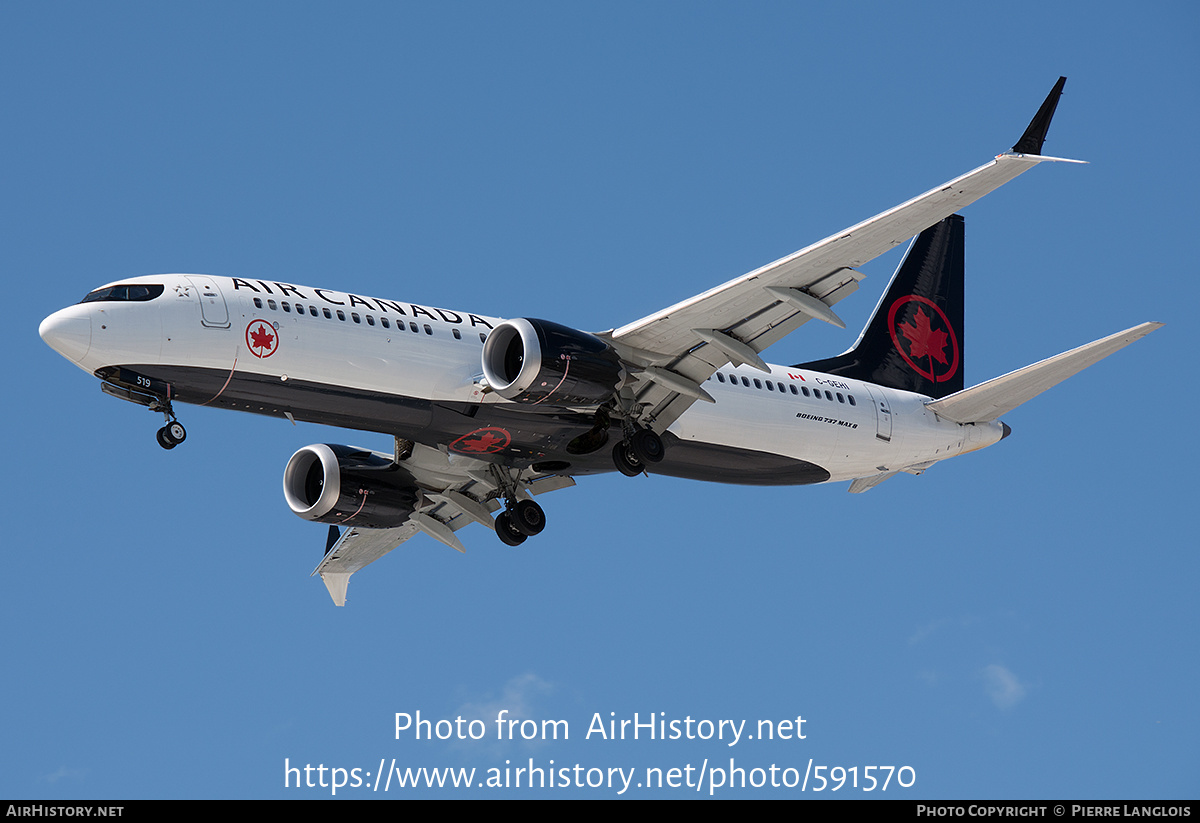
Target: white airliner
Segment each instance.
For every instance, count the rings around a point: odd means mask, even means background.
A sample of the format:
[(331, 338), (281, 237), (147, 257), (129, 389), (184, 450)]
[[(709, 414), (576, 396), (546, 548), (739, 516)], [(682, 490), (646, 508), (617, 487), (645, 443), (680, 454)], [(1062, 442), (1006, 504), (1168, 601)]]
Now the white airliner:
[[(326, 552), (317, 569), (337, 605), (344, 605), (349, 577), (420, 531), (462, 552), (457, 530), (474, 521), (494, 529), (502, 541), (515, 546), (542, 530), (546, 516), (531, 496), (574, 485), (573, 476), (617, 470), (629, 476), (652, 473), (741, 484), (804, 484), (850, 481), (850, 492), (863, 492), (900, 472), (920, 474), (936, 462), (993, 444), (1010, 432), (999, 416), (1161, 326), (1148, 322), (968, 389), (963, 384), (963, 222), (955, 212), (1043, 161), (1042, 144), (1066, 79), (1061, 77), (1014, 149), (947, 183), (793, 254), (621, 328), (592, 334), (543, 320), (499, 318), (274, 281), (182, 274), (128, 278), (100, 288), (42, 321), (39, 334), (55, 350), (101, 380), (102, 391), (165, 415), (158, 442), (169, 450), (186, 438), (173, 404), (192, 403), (394, 435), (394, 455), (339, 445), (314, 444), (296, 451), (284, 469), (284, 497), (296, 515), (331, 526)], [(768, 365), (759, 352), (812, 319), (845, 327), (831, 307), (858, 288), (860, 265), (917, 236), (854, 347), (838, 357), (791, 366)]]

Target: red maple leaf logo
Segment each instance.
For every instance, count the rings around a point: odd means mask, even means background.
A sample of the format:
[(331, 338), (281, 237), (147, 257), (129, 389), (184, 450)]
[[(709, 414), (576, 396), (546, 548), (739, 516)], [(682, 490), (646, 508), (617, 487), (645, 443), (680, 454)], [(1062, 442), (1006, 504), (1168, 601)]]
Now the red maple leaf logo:
[(494, 435), (490, 433), (485, 433), (477, 439), (459, 441), (458, 450), (465, 452), (477, 452), (484, 453), (489, 451), (498, 443), (502, 442), (503, 438)]
[(273, 335), (269, 334), (263, 326), (260, 326), (251, 333), (252, 344), (254, 348), (263, 349), (269, 348), (272, 346), (274, 339)]
[(906, 321), (898, 327), (909, 343), (909, 353), (914, 358), (930, 357), (944, 366), (948, 363), (945, 353), (948, 336), (945, 331), (932, 329), (929, 317), (922, 308), (918, 307), (915, 319), (915, 326)]
[(246, 329), (246, 343), (252, 354), (260, 358), (265, 358), (274, 354), (278, 347), (278, 338), (269, 324), (261, 320), (255, 320)]
[(510, 434), (504, 429), (495, 427), (490, 427), (476, 430), (464, 435), (451, 443), (449, 448), (460, 453), (475, 454), (496, 453), (508, 446), (512, 439)]

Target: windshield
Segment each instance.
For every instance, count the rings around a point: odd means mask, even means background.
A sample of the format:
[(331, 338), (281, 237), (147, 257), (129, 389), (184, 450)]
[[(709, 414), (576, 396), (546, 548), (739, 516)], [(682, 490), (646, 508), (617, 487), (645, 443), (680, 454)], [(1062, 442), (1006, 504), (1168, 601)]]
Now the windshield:
[(143, 302), (155, 299), (163, 293), (165, 287), (160, 284), (130, 284), (126, 285), (117, 285), (94, 290), (84, 297), (81, 303), (105, 301), (130, 301)]

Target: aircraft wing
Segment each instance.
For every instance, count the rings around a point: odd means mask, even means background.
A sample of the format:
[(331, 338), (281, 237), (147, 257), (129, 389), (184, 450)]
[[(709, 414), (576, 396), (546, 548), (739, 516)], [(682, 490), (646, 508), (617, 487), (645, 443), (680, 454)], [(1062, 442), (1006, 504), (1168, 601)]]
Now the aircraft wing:
[(647, 409), (644, 419), (661, 433), (697, 399), (711, 401), (700, 385), (726, 363), (750, 365), (767, 370), (758, 353), (813, 318), (845, 327), (830, 307), (857, 289), (862, 274), (855, 269), (991, 192), (1040, 162), (1062, 160), (1038, 154), (1065, 79), (1061, 77), (1012, 153), (1001, 154), (988, 163), (897, 206), (783, 258), (694, 297), (603, 335), (612, 341), (624, 360), (639, 368), (635, 399)]
[(431, 447), (414, 444), (411, 453), (398, 463), (421, 491), (419, 508), (400, 526), (386, 529), (348, 528), (338, 536), (334, 525), (325, 555), (312, 574), (321, 576), (336, 606), (344, 606), (350, 576), (396, 548), (415, 535), (423, 533), (464, 554), (466, 549), (454, 533), (474, 521), (493, 529), (495, 523), (490, 515), (502, 506), (496, 496), (501, 484), (500, 472), (510, 472), (506, 479), (517, 489), (517, 498), (575, 485), (574, 479), (566, 476), (505, 469), (462, 455), (449, 455)]

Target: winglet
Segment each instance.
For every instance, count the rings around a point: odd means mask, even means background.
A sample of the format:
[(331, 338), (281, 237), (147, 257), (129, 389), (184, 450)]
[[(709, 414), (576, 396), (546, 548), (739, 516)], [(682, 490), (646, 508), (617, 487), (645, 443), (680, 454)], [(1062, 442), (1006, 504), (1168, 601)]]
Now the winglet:
[(340, 607), (344, 607), (346, 599), (349, 578), (352, 573), (343, 573), (323, 572), (321, 575), (322, 580), (326, 586), (336, 606)]
[(1014, 153), (1033, 155), (1041, 155), (1043, 145), (1065, 83), (1066, 77), (1061, 76), (1042, 104), (1022, 136), (1012, 148)]

